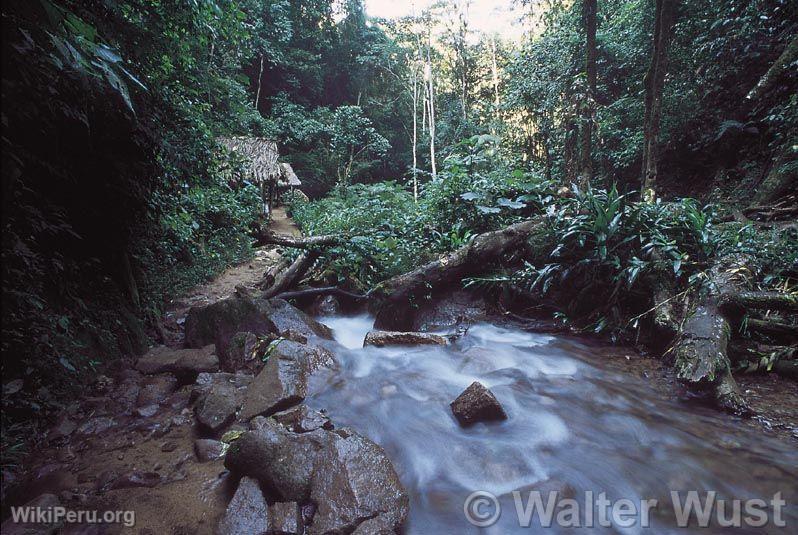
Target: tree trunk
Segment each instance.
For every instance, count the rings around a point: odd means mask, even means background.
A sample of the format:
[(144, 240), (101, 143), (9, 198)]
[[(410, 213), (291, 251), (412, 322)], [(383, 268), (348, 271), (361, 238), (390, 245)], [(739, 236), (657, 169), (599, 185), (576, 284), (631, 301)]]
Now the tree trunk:
[(418, 203), (418, 187), (417, 172), (418, 168), (417, 159), (417, 149), (418, 127), (417, 115), (418, 107), (418, 76), (417, 65), (413, 65), (412, 70), (413, 113), (412, 150), (412, 155), (413, 167), (412, 171), (413, 181), (413, 188), (414, 202)]
[(320, 255), (319, 251), (311, 250), (305, 252), (296, 258), (287, 269), (277, 274), (273, 284), (262, 293), (262, 298), (271, 298), (286, 291), (297, 284), (316, 261)]
[(500, 112), (499, 81), (496, 54), (496, 50), (495, 35), (492, 35), (490, 40), (491, 48), (492, 70), (492, 80), (494, 92), (494, 110), (495, 118), (497, 125), (500, 121)]
[(580, 184), (583, 189), (589, 184), (593, 177), (592, 148), (592, 136), (595, 113), (595, 102), (597, 78), (596, 60), (597, 56), (596, 43), (597, 11), (597, 0), (583, 0), (583, 9), (584, 25), (586, 36), (586, 53), (585, 70), (587, 82), (586, 100), (583, 107), (583, 122), (581, 146), (581, 171)]
[(434, 79), (431, 58), (431, 51), (432, 45), (431, 30), (430, 28), (428, 35), (426, 74), (428, 78), (428, 86), (429, 120), (430, 154), (432, 179), (437, 181), (437, 174), (435, 154), (435, 135), (436, 131), (435, 122), (434, 89)]
[(778, 200), (783, 196), (795, 191), (798, 189), (798, 157), (789, 142), (786, 147), (782, 147), (776, 158), (773, 160), (772, 165), (767, 175), (758, 186), (753, 201), (753, 205), (763, 205), (772, 203)]
[(782, 76), (789, 69), (792, 64), (798, 61), (798, 36), (794, 36), (780, 56), (762, 77), (754, 88), (747, 94), (746, 99), (754, 104), (764, 96), (770, 89)]
[(255, 103), (255, 109), (257, 112), (259, 106), (261, 90), (262, 82), (262, 78), (264, 63), (264, 57), (262, 53), (260, 60), (260, 66), (258, 78), (258, 82)]
[(258, 245), (265, 245), (270, 244), (303, 249), (308, 249), (313, 247), (337, 245), (346, 240), (346, 236), (330, 235), (323, 235), (304, 237), (297, 237), (263, 232), (258, 237)]
[(731, 373), (731, 366), (727, 352), (733, 326), (722, 311), (722, 305), (728, 294), (740, 294), (746, 278), (740, 274), (746, 272), (745, 259), (718, 262), (710, 271), (709, 276), (710, 281), (708, 295), (700, 300), (681, 328), (680, 335), (671, 349), (674, 357), (674, 366), (679, 380), (696, 393), (709, 393), (716, 406), (728, 411), (741, 414), (748, 413), (749, 409)]
[(564, 171), (565, 183), (570, 184), (576, 182), (577, 175), (578, 155), (578, 150), (576, 137), (578, 133), (578, 129), (576, 124), (572, 118), (566, 119), (565, 132), (564, 155)]
[(644, 81), (645, 87), (644, 139), (642, 173), (642, 196), (649, 199), (653, 199), (656, 186), (658, 170), (658, 147), (662, 108), (662, 95), (668, 60), (668, 51), (675, 14), (677, 0), (655, 0), (655, 21), (652, 56), (651, 62)]
[(520, 249), (531, 236), (542, 233), (544, 227), (542, 219), (533, 219), (513, 225), (501, 230), (480, 234), (466, 245), (443, 257), (405, 274), (394, 277), (378, 285), (370, 294), (375, 298), (376, 316), (375, 328), (394, 330), (407, 330), (411, 328), (413, 317), (413, 308), (434, 292), (460, 282), (462, 278), (484, 272), (487, 265), (497, 260), (506, 253)]

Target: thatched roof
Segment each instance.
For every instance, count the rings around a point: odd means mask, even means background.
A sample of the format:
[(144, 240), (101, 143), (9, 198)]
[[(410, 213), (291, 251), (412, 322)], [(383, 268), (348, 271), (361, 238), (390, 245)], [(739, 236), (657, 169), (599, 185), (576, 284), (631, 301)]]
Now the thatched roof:
[(249, 163), (248, 174), (258, 182), (266, 182), (280, 179), (281, 169), (277, 161), (279, 154), (276, 142), (267, 138), (245, 137), (233, 137), (231, 138), (221, 138), (220, 142), (230, 151), (245, 158)]
[(289, 186), (300, 186), (301, 182), (293, 170), (289, 163), (280, 163), (281, 171), (281, 175), (277, 185), (286, 187)]

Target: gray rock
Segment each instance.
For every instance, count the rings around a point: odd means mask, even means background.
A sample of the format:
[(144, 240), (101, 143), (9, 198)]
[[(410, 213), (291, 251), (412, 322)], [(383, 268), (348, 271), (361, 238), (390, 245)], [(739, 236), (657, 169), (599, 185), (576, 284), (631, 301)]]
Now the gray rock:
[(327, 339), (333, 338), (331, 329), (315, 320), (307, 314), (296, 308), (286, 301), (281, 299), (273, 299), (269, 300), (261, 300), (260, 303), (262, 308), (268, 315), (271, 320), (277, 328), (277, 332), (282, 333), (289, 330), (309, 338), (316, 336)]
[(199, 373), (219, 371), (219, 360), (213, 345), (208, 345), (198, 349), (174, 349), (164, 346), (155, 347), (137, 361), (136, 368), (146, 374), (154, 374), (170, 372), (182, 377), (195, 378)]
[(159, 375), (148, 377), (142, 382), (137, 399), (136, 403), (139, 407), (163, 403), (177, 387), (177, 380), (174, 376), (166, 374)]
[(302, 401), (307, 394), (308, 378), (314, 372), (323, 367), (332, 367), (335, 363), (331, 353), (323, 348), (301, 344), (288, 340), (277, 341), (271, 350), (267, 364), (254, 380), (247, 391), (240, 418), (246, 420), (258, 415), (268, 415), (290, 407)]
[[(260, 303), (247, 297), (230, 297), (202, 307), (195, 307), (190, 310), (185, 320), (185, 343), (187, 347), (198, 348), (214, 343), (220, 354), (221, 361), (227, 364), (227, 351), (232, 338), (239, 332), (250, 332), (256, 335), (264, 335), (270, 333), (278, 333), (277, 329), (268, 316), (268, 310), (264, 310)], [(224, 366), (229, 372), (235, 369)]]
[(329, 444), (330, 438), (326, 431), (321, 430), (300, 434), (293, 434), (272, 419), (264, 419), (260, 428), (243, 434), (230, 445), (225, 460), (225, 466), (233, 472), (254, 477), (262, 483), (270, 494), (284, 501), (292, 501), (303, 502), (309, 499), (311, 490), (311, 478), (317, 453)]
[(298, 535), (303, 533), (303, 525), (301, 512), (301, 508), (297, 502), (278, 502), (269, 506), (269, 533), (275, 535)]
[(263, 366), (263, 361), (256, 354), (259, 342), (259, 338), (254, 333), (248, 332), (239, 332), (234, 335), (231, 340), (226, 353), (226, 361), (221, 364), (224, 369), (237, 370), (246, 370), (253, 373), (258, 373)]
[(248, 477), (243, 477), (240, 482), (235, 494), (228, 506), (224, 515), (217, 528), (218, 535), (258, 535), (268, 532), (268, 506), (257, 481)]
[(154, 416), (159, 410), (159, 405), (155, 404), (152, 405), (148, 405), (136, 408), (133, 412), (134, 415), (139, 417), (148, 418)]
[(194, 450), (197, 457), (200, 462), (205, 462), (214, 460), (219, 458), (223, 455), (226, 445), (220, 441), (211, 439), (197, 439), (194, 444)]
[(415, 332), (381, 331), (370, 331), (366, 336), (364, 342), (364, 346), (375, 346), (377, 347), (403, 345), (446, 345), (448, 342), (446, 338), (441, 336), (427, 333)]
[(225, 466), (233, 472), (253, 477), (261, 482), (269, 494), (278, 496), (280, 500), (307, 503), (309, 499), (317, 507), (311, 525), (304, 531), (309, 534), (328, 533), (350, 533), (366, 522), (376, 529), (397, 531), (402, 524), (408, 511), (408, 498), (388, 458), (380, 447), (366, 438), (346, 429), (331, 431), (320, 429), (304, 433), (293, 433), (272, 419), (261, 418), (257, 420), (258, 429), (246, 433), (232, 443), (225, 459)]
[(271, 417), (279, 423), (295, 433), (302, 433), (311, 431), (322, 428), (328, 430), (332, 430), (334, 426), (328, 417), (317, 411), (308, 408), (306, 405), (302, 404), (281, 412), (276, 413)]
[(107, 417), (96, 417), (88, 420), (79, 426), (76, 432), (81, 435), (92, 435), (101, 434), (116, 426), (117, 422), (113, 418)]
[[(0, 527), (0, 531), (4, 535), (42, 535), (55, 533), (61, 527), (61, 523), (41, 523), (33, 522), (29, 523), (21, 522), (14, 522), (10, 516)], [(26, 503), (23, 507), (36, 507), (44, 509), (57, 507), (61, 505), (59, 498), (54, 494), (43, 494)]]
[(155, 472), (149, 472), (131, 471), (119, 476), (110, 483), (107, 488), (111, 490), (126, 488), (141, 487), (153, 487), (161, 482), (161, 476)]
[(468, 426), (478, 422), (500, 420), (506, 420), (507, 416), (503, 408), (491, 391), (479, 382), (474, 382), (465, 390), (450, 404), (451, 409), (461, 426)]
[(408, 498), (391, 463), (382, 448), (368, 439), (346, 429), (327, 433), (332, 439), (327, 447), (320, 452), (316, 460), (312, 484), (311, 498), (318, 506), (312, 525), (307, 530), (307, 534), (347, 533), (352, 531), (365, 521), (381, 516), (381, 523), (397, 532), (404, 521), (408, 511)]
[(66, 416), (62, 416), (54, 427), (47, 433), (47, 440), (51, 442), (59, 440), (69, 436), (78, 428), (77, 424)]
[(206, 394), (201, 397), (195, 409), (195, 413), (199, 423), (212, 433), (217, 434), (233, 421), (236, 413), (242, 402), (242, 393), (231, 384), (223, 382), (212, 385)]

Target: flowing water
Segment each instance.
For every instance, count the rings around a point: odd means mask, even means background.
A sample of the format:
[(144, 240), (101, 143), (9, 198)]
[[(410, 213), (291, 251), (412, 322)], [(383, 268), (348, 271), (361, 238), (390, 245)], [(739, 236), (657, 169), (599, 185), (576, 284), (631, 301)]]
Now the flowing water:
[[(360, 347), (373, 319), (365, 316), (321, 318), (335, 332), (340, 369), (319, 379), (307, 404), (326, 409), (334, 421), (365, 434), (385, 448), (410, 496), (410, 512), (405, 532), (412, 534), (479, 533), (466, 519), (463, 502), (474, 491), (485, 491), (497, 497), (502, 511), (495, 525), (481, 528), (483, 533), (526, 533), (541, 531), (545, 516), (538, 508), (531, 518), (531, 528), (520, 527), (513, 492), (520, 489), (521, 504), (526, 506), (529, 489), (539, 490), (545, 507), (549, 491), (559, 491), (557, 498), (575, 498), (579, 518), (561, 516), (564, 525), (587, 525), (593, 512), (593, 530), (611, 533), (680, 533), (670, 491), (680, 491), (679, 505), (694, 489), (702, 501), (714, 490), (718, 499), (771, 499), (777, 491), (788, 504), (780, 513), (794, 534), (798, 532), (795, 503), (798, 492), (798, 452), (793, 441), (771, 437), (728, 416), (679, 401), (653, 389), (650, 380), (621, 367), (609, 365), (588, 342), (485, 324), (475, 325), (449, 347)], [(448, 405), (471, 383), (478, 380), (493, 391), (510, 417), (505, 421), (460, 428)], [(628, 517), (611, 517), (613, 511), (596, 502), (601, 491), (612, 504), (621, 499), (631, 499), (637, 512), (628, 528)], [(545, 532), (572, 532), (566, 527), (556, 527), (557, 514), (576, 505), (554, 500), (554, 529)], [(644, 519), (642, 499), (659, 501), (649, 509), (651, 530), (638, 527)], [(470, 504), (481, 518), (491, 515), (493, 503)], [(599, 508), (607, 510), (611, 522), (613, 527), (601, 529)], [(722, 533), (723, 528), (698, 529), (695, 515), (691, 530)], [(773, 510), (768, 508), (769, 532), (773, 532)], [(733, 502), (724, 506), (733, 521)]]

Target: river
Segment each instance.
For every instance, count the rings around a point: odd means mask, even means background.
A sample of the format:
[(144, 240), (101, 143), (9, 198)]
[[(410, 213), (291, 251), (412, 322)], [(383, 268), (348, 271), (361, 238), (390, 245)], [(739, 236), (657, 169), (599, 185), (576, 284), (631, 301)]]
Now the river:
[[(734, 522), (732, 499), (766, 501), (741, 503), (741, 523), (767, 519), (770, 533), (779, 517), (795, 529), (798, 524), (795, 501), (798, 496), (798, 450), (795, 442), (771, 436), (735, 418), (667, 395), (668, 384), (651, 384), (659, 378), (642, 368), (622, 365), (633, 353), (620, 347), (612, 350), (578, 338), (531, 333), (511, 327), (483, 323), (475, 325), (448, 347), (362, 348), (363, 338), (372, 325), (372, 317), (364, 316), (319, 318), (334, 330), (339, 369), (316, 378), (308, 406), (325, 409), (338, 426), (349, 426), (385, 448), (410, 496), (410, 513), (405, 532), (409, 534), (573, 532), (572, 525), (593, 525), (591, 532), (622, 533), (727, 533), (718, 523), (718, 500), (725, 500), (725, 516)], [(480, 381), (494, 393), (509, 415), (506, 421), (461, 428), (454, 418), (448, 405), (473, 381)], [(710, 517), (715, 527), (701, 530), (694, 510), (689, 529), (678, 529), (679, 512), (691, 490), (701, 505), (716, 492)], [(479, 529), (467, 520), (463, 504), (474, 491), (485, 491), (488, 501), (470, 503), (473, 520), (493, 524)], [(530, 489), (540, 491), (542, 505), (531, 516), (530, 528), (522, 525)], [(543, 529), (550, 491), (557, 491), (552, 505), (554, 529)], [(620, 499), (631, 500), (633, 515), (615, 509)], [(769, 502), (776, 494), (788, 504), (777, 513)], [(745, 505), (762, 513), (746, 515)], [(647, 507), (640, 500), (658, 500)], [(650, 529), (640, 527), (647, 517)], [(601, 493), (611, 505), (600, 502)], [(736, 532), (748, 533), (750, 526)]]

